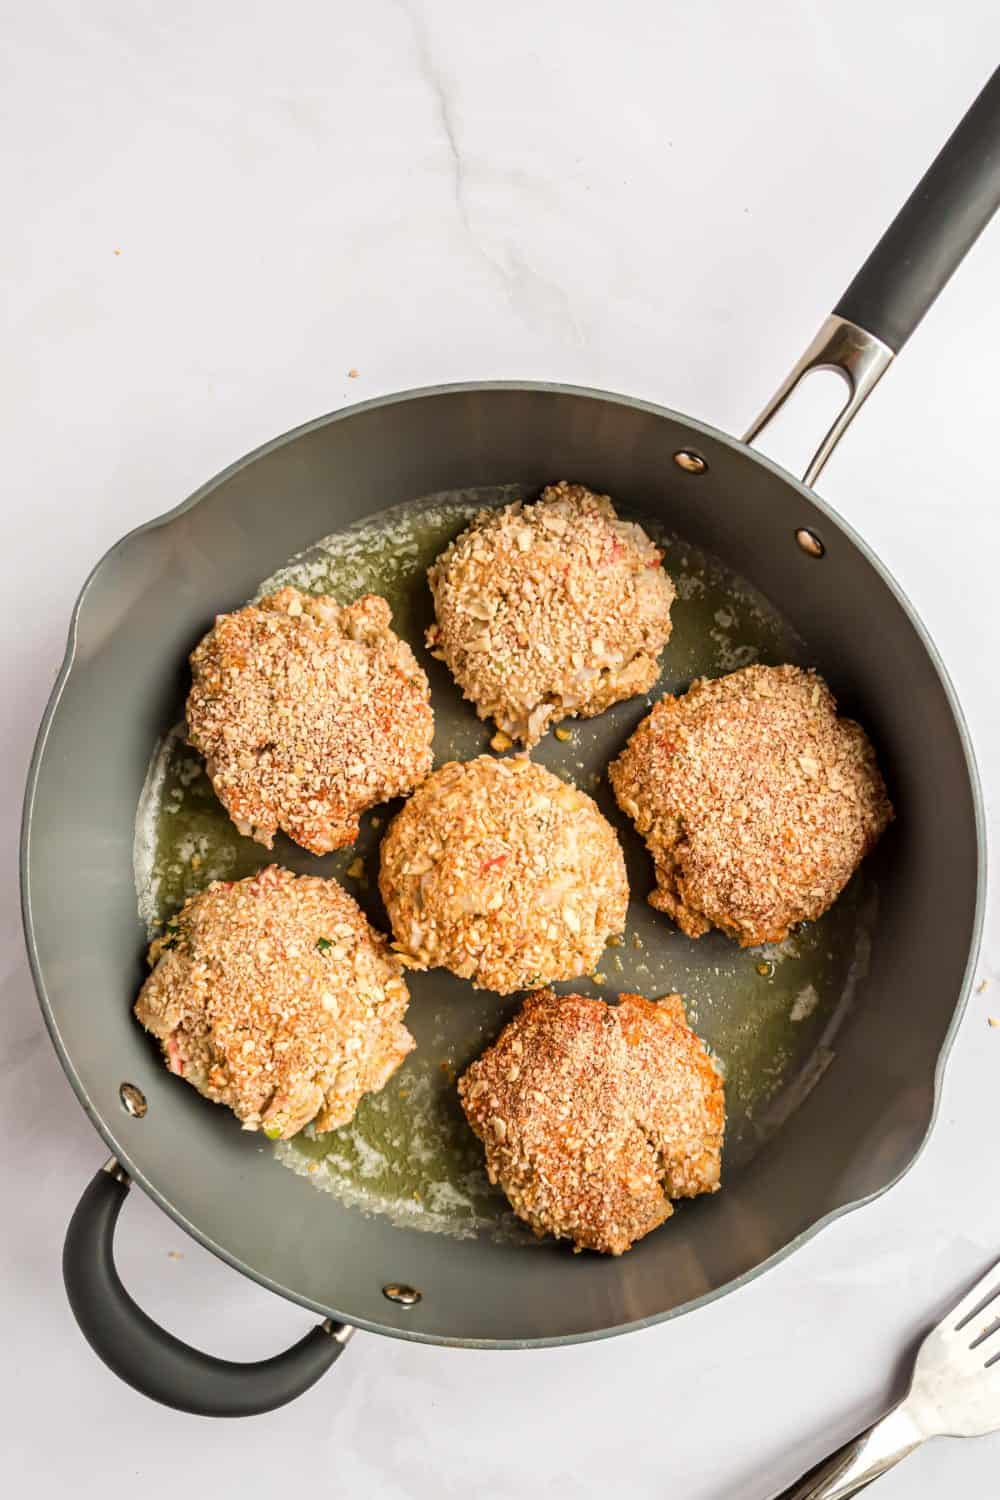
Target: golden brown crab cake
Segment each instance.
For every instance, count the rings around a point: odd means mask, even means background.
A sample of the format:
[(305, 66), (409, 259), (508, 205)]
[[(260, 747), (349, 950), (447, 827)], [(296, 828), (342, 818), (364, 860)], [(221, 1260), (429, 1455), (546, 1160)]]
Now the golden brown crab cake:
[(569, 716), (590, 717), (631, 696), (648, 691), (659, 674), (659, 654), (670, 637), (674, 586), (662, 566), (662, 554), (639, 525), (618, 519), (610, 498), (564, 481), (546, 488), (536, 503), (483, 512), (437, 559), (428, 573), (437, 619), (428, 632), (428, 646), (444, 661), (481, 718), (493, 718), (501, 731), (530, 748), (551, 724)]
[(484, 756), (465, 763), (452, 762), (434, 771), (392, 821), (381, 847), (380, 886), (398, 948), (408, 966), (421, 969), (441, 966), (483, 988), (505, 993), (586, 973), (594, 967), (609, 937), (623, 931), (629, 894), (623, 857), (615, 832), (590, 797), (524, 757), (502, 760)]
[(714, 680), (700, 679), (681, 697), (664, 697), (640, 724), (608, 774), (619, 804), (645, 839), (655, 864), (656, 887), (648, 899), (694, 938), (716, 926), (745, 946), (782, 941), (796, 923), (819, 918), (833, 903), (894, 816), (871, 744), (859, 724), (837, 716), (835, 699), (819, 674), (794, 666), (751, 666)]
[(371, 927), (357, 904), (335, 880), (295, 874), (273, 865), (240, 882), (215, 882), (189, 900), (149, 949), (152, 968), (135, 1005), (136, 1018), (160, 1041), (168, 1068), (214, 1102), (228, 1105), (247, 1129), (261, 1128), (273, 1139), (290, 1137), (310, 1122), (322, 1133), (350, 1121), (363, 1095), (381, 1089), (415, 1044), (403, 1023), (409, 997), (401, 965), (385, 937)]
[(675, 994), (655, 1003), (626, 993), (615, 1006), (590, 998), (544, 991), (529, 996), (517, 1016), (458, 1082), (459, 1093), (469, 1124), (484, 1144), (489, 1180), (499, 1183), (517, 1214), (537, 1231), (572, 1240), (575, 1246), (618, 1255), (665, 1221), (673, 1212), (671, 1200), (715, 1191), (719, 1185), (725, 1110), (721, 1072), (687, 1023), (681, 998)]
[(314, 854), (324, 854), (356, 840), (360, 815), (374, 805), (410, 791), (431, 770), (433, 721), (428, 681), (408, 645), (390, 629), (391, 611), (385, 599), (368, 594), (343, 609), (329, 596), (310, 596), (288, 587), (234, 613), (221, 615), (191, 655), (193, 680), (187, 703), (188, 739), (204, 756), (214, 791), (241, 832), (270, 848), (278, 829)]

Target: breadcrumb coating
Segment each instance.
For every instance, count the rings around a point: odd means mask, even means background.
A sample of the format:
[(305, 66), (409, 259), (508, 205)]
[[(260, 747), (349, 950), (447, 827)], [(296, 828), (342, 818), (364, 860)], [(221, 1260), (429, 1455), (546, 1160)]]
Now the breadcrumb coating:
[(444, 967), (480, 987), (504, 993), (586, 973), (594, 967), (609, 937), (621, 932), (626, 922), (628, 891), (623, 855), (615, 833), (590, 797), (526, 758), (500, 760), (485, 755), (466, 763), (452, 762), (433, 772), (391, 823), (381, 849), (380, 887), (399, 951), (410, 968)]
[(391, 611), (385, 599), (369, 594), (343, 609), (329, 596), (310, 596), (288, 586), (253, 605), (221, 616), (191, 655), (193, 680), (187, 704), (188, 739), (204, 756), (214, 791), (241, 832), (270, 848), (279, 829), (312, 853), (324, 854), (355, 841), (363, 811), (413, 789), (431, 769), (433, 722), (428, 681), (408, 645), (390, 629)]
[(671, 1200), (715, 1191), (719, 1187), (725, 1114), (723, 1083), (718, 1068), (687, 1023), (681, 998), (675, 994), (655, 1003), (627, 993), (615, 1007), (590, 998), (544, 991), (529, 996), (517, 1016), (459, 1081), (459, 1093), (469, 1124), (484, 1144), (489, 1179), (500, 1184), (517, 1214), (541, 1234), (571, 1239), (575, 1246), (618, 1255), (665, 1221), (673, 1212)]
[(373, 929), (353, 899), (333, 880), (295, 874), (273, 865), (250, 878), (234, 883), (216, 881), (189, 900), (148, 951), (152, 968), (135, 1005), (136, 1018), (160, 1041), (168, 1068), (215, 1102), (229, 1106), (247, 1129), (262, 1128), (271, 1138), (290, 1137), (311, 1121), (320, 1133), (349, 1122), (362, 1096), (380, 1089), (415, 1045), (403, 1022), (409, 998), (400, 963), (383, 935)]
[(609, 497), (564, 481), (546, 488), (536, 503), (483, 512), (438, 558), (428, 573), (437, 619), (428, 633), (428, 647), (446, 663), (466, 698), (473, 702), (480, 718), (493, 718), (501, 731), (530, 748), (555, 723), (567, 716), (590, 717), (631, 696), (648, 691), (659, 674), (659, 654), (670, 637), (674, 586), (662, 566), (662, 555), (639, 525), (619, 520)]
[(640, 724), (608, 774), (618, 802), (645, 840), (655, 863), (656, 887), (648, 899), (692, 938), (717, 927), (745, 946), (782, 941), (795, 924), (819, 918), (833, 903), (894, 815), (871, 745), (861, 726), (837, 715), (834, 697), (820, 675), (795, 666), (752, 666), (714, 680), (700, 679), (681, 697), (664, 697)]

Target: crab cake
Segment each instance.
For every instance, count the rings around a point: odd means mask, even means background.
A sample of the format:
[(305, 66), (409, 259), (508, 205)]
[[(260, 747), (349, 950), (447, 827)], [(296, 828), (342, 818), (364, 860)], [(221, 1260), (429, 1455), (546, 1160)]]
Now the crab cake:
[(662, 555), (639, 525), (619, 520), (609, 497), (563, 482), (546, 488), (535, 505), (517, 503), (498, 511), (484, 511), (439, 557), (428, 572), (437, 620), (428, 632), (428, 647), (444, 661), (481, 718), (493, 718), (501, 731), (530, 748), (552, 723), (570, 715), (589, 717), (652, 686), (659, 673), (658, 655), (670, 637), (674, 586), (661, 565)]
[(694, 938), (716, 926), (745, 946), (784, 940), (794, 924), (819, 918), (833, 903), (894, 815), (871, 745), (861, 726), (837, 715), (835, 699), (819, 674), (793, 666), (751, 666), (718, 679), (697, 681), (682, 697), (664, 697), (640, 725), (608, 772), (617, 800), (645, 840), (655, 863), (656, 887), (648, 900)]
[(616, 1007), (594, 999), (543, 991), (528, 997), (518, 1015), (458, 1082), (459, 1094), (469, 1123), (484, 1144), (489, 1180), (499, 1183), (518, 1215), (538, 1233), (571, 1239), (575, 1246), (619, 1255), (673, 1213), (671, 1200), (717, 1190), (725, 1116), (723, 1084), (718, 1068), (687, 1023), (681, 998), (675, 994), (655, 1003), (627, 993)]
[(330, 1131), (350, 1121), (363, 1095), (380, 1089), (415, 1045), (403, 1022), (409, 997), (399, 962), (383, 936), (372, 928), (353, 899), (334, 880), (301, 875), (274, 866), (237, 883), (215, 882), (189, 900), (149, 950), (151, 969), (134, 1008), (138, 1020), (160, 1041), (169, 1070), (183, 1077), (208, 1099), (229, 1106), (248, 1130), (262, 1128), (271, 1139), (290, 1137), (311, 1121), (318, 1132)]
[(271, 849), (278, 829), (315, 855), (352, 843), (359, 834), (359, 816), (374, 805), (410, 791), (431, 770), (433, 723), (428, 682), (409, 647), (390, 629), (391, 611), (384, 598), (368, 594), (344, 609), (328, 596), (310, 596), (288, 587), (232, 614), (222, 615), (191, 655), (193, 681), (187, 704), (188, 739), (204, 756), (214, 791), (240, 831)]
[(590, 797), (527, 759), (498, 760), (485, 755), (466, 763), (451, 762), (433, 772), (395, 817), (381, 846), (380, 888), (404, 962), (414, 968), (443, 967), (483, 988), (504, 994), (591, 971), (610, 936), (622, 932), (626, 919), (628, 890), (623, 856), (615, 833)]

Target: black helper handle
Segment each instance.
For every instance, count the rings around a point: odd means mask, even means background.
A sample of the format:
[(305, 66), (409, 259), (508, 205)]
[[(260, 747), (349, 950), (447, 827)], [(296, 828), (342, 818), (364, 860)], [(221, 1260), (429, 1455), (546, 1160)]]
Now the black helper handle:
[(155, 1324), (130, 1297), (117, 1274), (113, 1254), (115, 1227), (131, 1183), (114, 1158), (89, 1183), (70, 1221), (64, 1246), (63, 1273), (68, 1298), (78, 1324), (94, 1351), (115, 1374), (146, 1396), (174, 1409), (205, 1416), (238, 1417), (266, 1413), (302, 1395), (338, 1358), (354, 1328), (326, 1320), (288, 1350), (257, 1363), (239, 1363), (213, 1357), (187, 1345)]
[(873, 335), (898, 353), (1000, 205), (1000, 68), (997, 69), (841, 298), (833, 313)]

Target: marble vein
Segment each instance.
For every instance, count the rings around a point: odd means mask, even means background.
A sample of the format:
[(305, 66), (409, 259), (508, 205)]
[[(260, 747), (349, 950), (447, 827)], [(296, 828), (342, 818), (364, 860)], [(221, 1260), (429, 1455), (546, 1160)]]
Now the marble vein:
[(456, 205), (463, 226), (482, 254), (484, 252), (472, 228), (467, 201), (464, 163), (459, 141), (456, 119), (447, 84), (435, 56), (425, 14), (408, 0), (397, 0), (408, 19), (413, 32), (417, 58), (421, 76), (430, 91), (452, 160), (453, 188)]
[(451, 160), (453, 198), (461, 225), (474, 251), (494, 277), (498, 279), (512, 308), (523, 321), (534, 329), (543, 329), (555, 336), (569, 336), (576, 345), (585, 342), (564, 287), (543, 275), (531, 262), (522, 249), (508, 243), (493, 248), (474, 226), (470, 203), (468, 164), (463, 150), (453, 88), (439, 61), (426, 14), (414, 0), (396, 0), (411, 28), (419, 73), (430, 94)]

